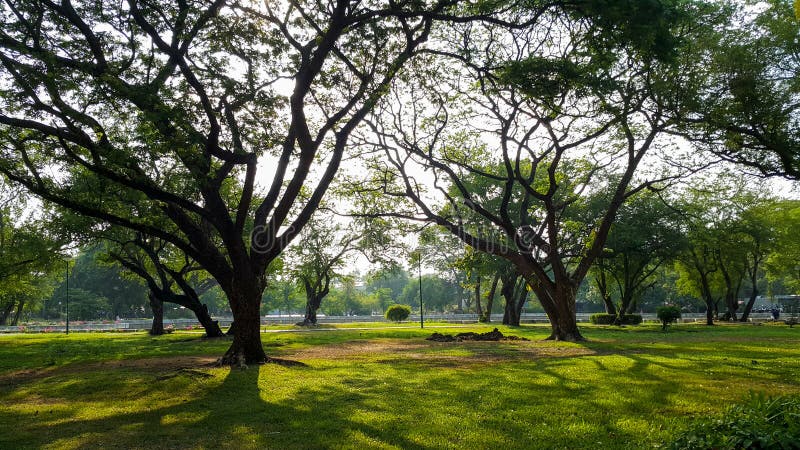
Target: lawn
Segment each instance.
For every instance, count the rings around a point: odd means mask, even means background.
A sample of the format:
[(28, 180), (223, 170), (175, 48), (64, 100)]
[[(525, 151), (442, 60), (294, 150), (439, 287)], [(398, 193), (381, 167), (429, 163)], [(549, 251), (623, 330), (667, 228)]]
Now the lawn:
[(144, 334), (0, 335), (0, 448), (277, 448), (525, 449), (534, 448), (655, 448), (668, 441), (694, 417), (717, 414), (727, 406), (743, 400), (750, 391), (772, 394), (800, 392), (800, 329), (781, 326), (724, 325), (713, 327), (680, 324), (664, 334), (654, 325), (620, 328), (583, 327), (588, 342), (579, 344), (544, 342), (548, 329), (542, 326), (499, 327), (505, 333), (525, 337), (531, 341), (438, 343), (424, 340), (431, 332), (489, 331), (490, 327), (412, 329), (385, 327), (263, 334), (264, 345), (271, 356), (302, 362), (304, 366), (263, 365), (244, 370), (212, 367), (213, 360), (224, 352), (229, 340), (202, 341), (197, 335), (179, 332), (154, 339)]

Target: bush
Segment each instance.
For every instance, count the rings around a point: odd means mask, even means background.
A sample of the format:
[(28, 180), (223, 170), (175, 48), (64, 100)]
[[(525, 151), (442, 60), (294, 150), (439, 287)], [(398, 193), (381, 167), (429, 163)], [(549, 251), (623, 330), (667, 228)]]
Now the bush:
[(657, 309), (657, 318), (661, 321), (662, 325), (662, 330), (666, 331), (667, 327), (672, 323), (676, 321), (681, 317), (681, 313), (679, 308), (675, 306), (662, 306)]
[(721, 417), (700, 419), (679, 435), (670, 447), (674, 449), (743, 449), (747, 448), (766, 449), (788, 449), (797, 448), (800, 441), (800, 402), (800, 396), (769, 397), (752, 394), (746, 403), (729, 408)]
[(407, 305), (403, 305), (395, 304), (388, 307), (385, 313), (385, 318), (395, 322), (399, 322), (407, 319), (411, 312), (411, 307)]
[[(612, 314), (598, 313), (596, 314), (592, 314), (589, 318), (590, 323), (600, 325), (610, 325), (615, 323), (617, 316)], [(623, 316), (620, 325), (637, 325), (642, 323), (642, 316), (637, 314), (627, 314)]]
[(623, 318), (622, 323), (626, 325), (638, 325), (642, 323), (643, 319), (641, 315), (639, 314), (627, 314), (623, 316)]

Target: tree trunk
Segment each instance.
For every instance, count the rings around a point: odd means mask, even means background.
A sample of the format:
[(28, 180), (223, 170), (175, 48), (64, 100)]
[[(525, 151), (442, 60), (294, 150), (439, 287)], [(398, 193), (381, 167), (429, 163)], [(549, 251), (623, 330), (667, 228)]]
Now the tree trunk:
[(754, 288), (742, 313), (739, 319), (740, 322), (748, 322), (749, 316), (756, 301), (757, 300), (758, 292), (756, 288)]
[(515, 302), (514, 304), (516, 321), (518, 326), (521, 321), (521, 317), (523, 309), (528, 297), (528, 291), (526, 283), (523, 277), (518, 277), (515, 289)]
[(587, 340), (581, 334), (577, 325), (576, 306), (577, 286), (565, 285), (552, 285), (552, 288), (543, 286), (534, 275), (526, 276), (528, 284), (537, 296), (550, 322), (552, 331), (547, 340), (578, 342)]
[(714, 326), (714, 318), (715, 306), (710, 289), (710, 285), (708, 279), (708, 274), (702, 270), (696, 265), (696, 269), (697, 268), (700, 275), (701, 287), (701, 294), (706, 305), (706, 318), (707, 320), (706, 325), (710, 326)]
[(232, 321), (232, 322), (225, 334), (228, 336), (234, 336), (235, 334), (235, 325), (236, 325), (235, 321)]
[(608, 290), (608, 286), (607, 281), (604, 270), (601, 270), (599, 274), (595, 278), (595, 283), (600, 293), (604, 306), (606, 314), (613, 315), (617, 316), (617, 311), (613, 301)]
[(307, 296), (307, 300), (304, 321), (299, 324), (304, 326), (313, 325), (317, 325), (317, 313), (321, 305), (322, 297), (317, 294), (312, 294), (311, 296)]
[(514, 326), (520, 326), (520, 318), (516, 313), (516, 309), (514, 303), (509, 301), (507, 298), (504, 311), (503, 322), (501, 322), (505, 325)]
[(505, 275), (502, 281), (501, 295), (504, 297), (505, 301), (504, 314), (502, 323), (505, 325), (515, 326), (519, 326), (519, 318), (516, 313), (516, 304), (515, 291), (516, 277)]
[(15, 314), (11, 322), (11, 326), (17, 326), (25, 305), (25, 300), (20, 300), (17, 306), (17, 309)]
[(629, 313), (629, 310), (631, 306), (631, 301), (632, 297), (630, 292), (628, 289), (624, 289), (620, 299), (620, 305), (617, 316), (615, 319), (614, 324), (618, 326), (623, 325), (623, 319), (624, 315)]
[(11, 300), (10, 302), (5, 305), (4, 306), (2, 310), (0, 310), (0, 327), (1, 325), (5, 325), (7, 324), (7, 320), (13, 309), (15, 305), (15, 301)]
[(483, 315), (482, 307), (481, 302), (481, 276), (477, 276), (475, 284), (474, 291), (476, 310), (477, 315), (480, 321)]
[(149, 303), (153, 314), (153, 317), (151, 329), (149, 333), (154, 336), (159, 336), (164, 334), (163, 315), (163, 301), (156, 296), (152, 291), (148, 295), (149, 299)]
[(714, 313), (713, 304), (712, 304), (707, 301), (706, 304), (706, 325), (713, 326), (714, 324)]
[(234, 338), (230, 347), (219, 361), (219, 364), (244, 367), (248, 364), (264, 364), (268, 359), (263, 348), (261, 337), (260, 304), (263, 289), (258, 289), (255, 285), (255, 280), (246, 280), (253, 282), (250, 286), (236, 279), (228, 294), (233, 314), (235, 326)]
[(491, 318), (493, 303), (500, 277), (497, 273), (493, 279), (491, 287), (487, 295), (486, 307), (482, 315), (479, 319), (480, 322), (487, 323), (491, 323)]
[(208, 338), (224, 337), (224, 334), (220, 328), (218, 321), (212, 319), (205, 304), (199, 303), (196, 305), (193, 304), (190, 308), (194, 313), (196, 317), (205, 330), (206, 336)]

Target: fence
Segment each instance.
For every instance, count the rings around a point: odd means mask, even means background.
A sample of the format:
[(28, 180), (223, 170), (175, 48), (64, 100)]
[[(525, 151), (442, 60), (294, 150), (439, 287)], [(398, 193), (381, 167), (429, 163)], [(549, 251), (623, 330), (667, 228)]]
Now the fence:
[[(152, 322), (150, 319), (126, 319), (111, 323), (75, 322), (70, 322), (70, 331), (75, 332), (104, 331), (134, 331), (149, 330)], [(65, 332), (67, 326), (63, 323), (39, 324), (0, 327), (0, 333), (10, 333), (27, 332), (32, 333)], [(385, 318), (379, 315), (365, 316), (328, 316), (320, 315), (317, 320), (321, 324), (332, 324), (366, 322), (386, 322)], [(425, 322), (466, 323), (476, 323), (479, 317), (475, 314), (441, 314), (433, 313), (424, 315)], [(303, 320), (303, 315), (271, 315), (262, 317), (261, 321), (262, 325), (292, 325)], [(171, 326), (176, 330), (197, 329), (202, 329), (201, 325), (194, 319), (163, 320), (166, 327)], [(524, 313), (521, 318), (521, 323), (548, 323), (547, 315), (540, 313)], [(681, 322), (687, 323), (696, 322), (704, 323), (706, 318), (704, 313), (683, 314)], [(749, 318), (750, 322), (764, 322), (772, 319), (771, 313), (752, 313)], [(216, 319), (221, 327), (226, 328), (232, 323), (232, 317), (221, 317)], [(577, 313), (578, 322), (588, 322), (590, 313)], [(643, 314), (643, 321), (657, 321), (656, 314)], [(414, 323), (419, 323), (419, 315), (411, 315), (407, 321)], [(494, 322), (499, 322), (502, 316), (498, 314), (493, 316)]]

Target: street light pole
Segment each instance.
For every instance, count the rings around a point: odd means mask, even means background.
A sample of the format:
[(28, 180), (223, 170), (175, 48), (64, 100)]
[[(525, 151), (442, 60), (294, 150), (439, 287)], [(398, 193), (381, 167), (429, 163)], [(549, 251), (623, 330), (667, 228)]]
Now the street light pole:
[(418, 257), (418, 273), (419, 287), (420, 309), (420, 325), (421, 329), (424, 328), (423, 305), (422, 287), (421, 270), (421, 251), (419, 251), (417, 255)]
[(66, 334), (69, 335), (69, 260), (66, 260), (66, 275), (65, 279), (66, 291)]

